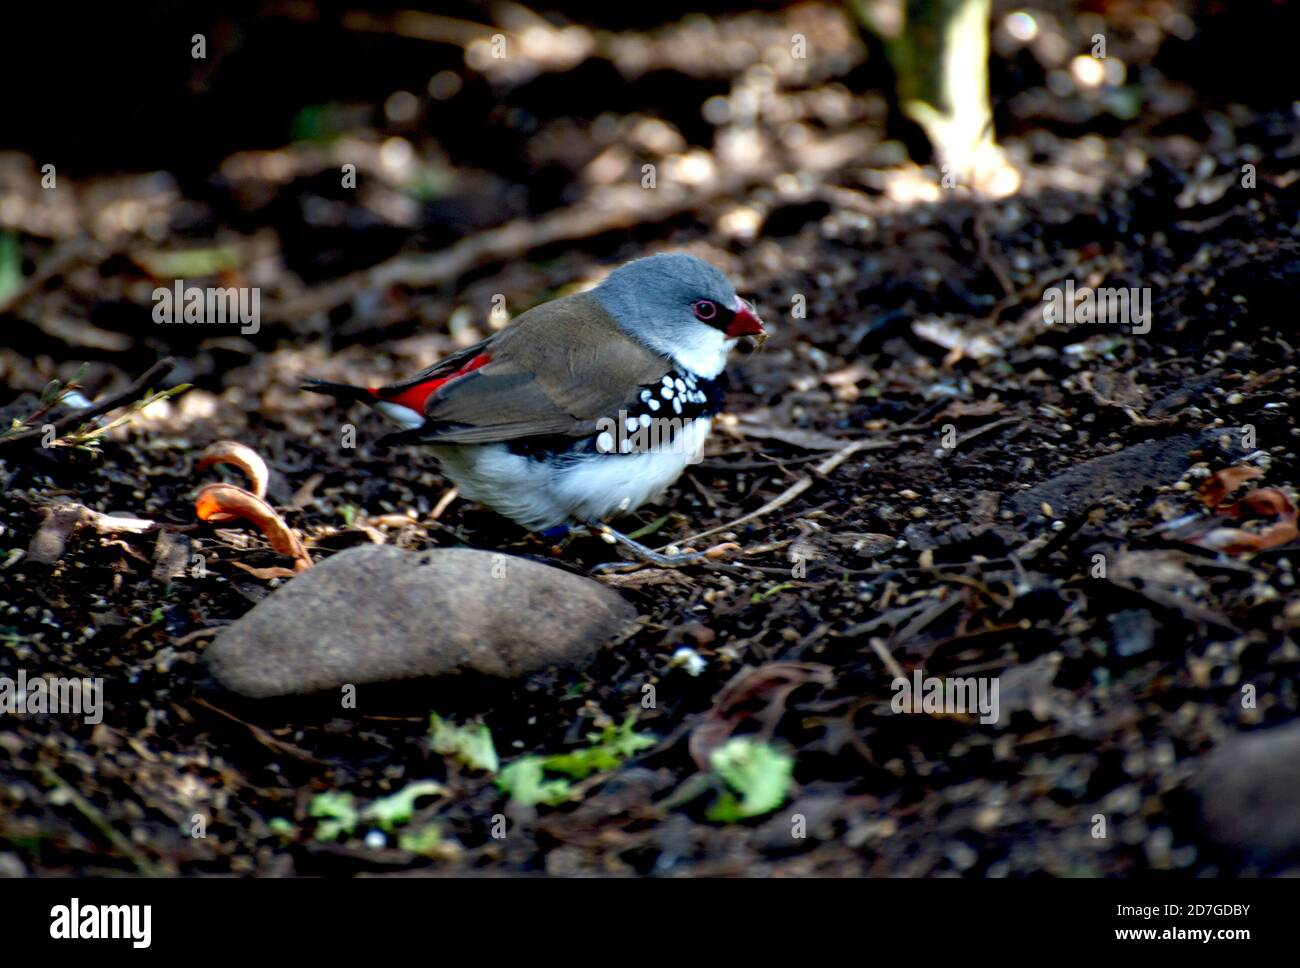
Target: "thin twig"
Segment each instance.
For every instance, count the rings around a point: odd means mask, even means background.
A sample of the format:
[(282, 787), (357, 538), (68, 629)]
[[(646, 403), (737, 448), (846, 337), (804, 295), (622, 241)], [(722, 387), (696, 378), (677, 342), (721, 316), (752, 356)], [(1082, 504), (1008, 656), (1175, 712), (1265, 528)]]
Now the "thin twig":
[(44, 782), (58, 792), (117, 850), (131, 861), (139, 872), (147, 876), (159, 876), (162, 872), (132, 841), (112, 826), (103, 813), (75, 788), (45, 764), (39, 763), (35, 767)]
[(979, 427), (958, 438), (956, 446), (959, 447), (981, 436), (1014, 424), (1023, 423), (1023, 418), (1013, 416), (994, 421)]
[(260, 727), (242, 719), (232, 713), (201, 698), (194, 698), (194, 703), (245, 727), (257, 741), (274, 752), (288, 755), (302, 762), (318, 766), (328, 765), (305, 750), (276, 738)]
[[(812, 475), (805, 475), (780, 495), (760, 508), (728, 523), (722, 524), (694, 535), (681, 541), (671, 542), (672, 545), (685, 546), (706, 537), (744, 525), (768, 514), (784, 506), (812, 486), (816, 478)], [(824, 476), (829, 474), (856, 452), (870, 447), (872, 441), (860, 440), (850, 443), (822, 462), (815, 469), (816, 476)], [(670, 545), (666, 545), (656, 550), (663, 551)]]
[(458, 489), (454, 487), (444, 493), (434, 507), (429, 516), (429, 520), (433, 521), (437, 521), (450, 505), (455, 501), (458, 496)]
[(870, 647), (880, 659), (893, 679), (907, 678), (905, 672), (894, 657), (879, 638), (872, 637), (867, 641)]
[[(123, 391), (86, 409), (78, 410), (59, 419), (51, 425), (57, 437), (70, 427), (78, 426), (93, 418), (108, 412), (131, 401), (156, 381), (169, 373), (175, 366), (174, 359), (167, 357), (158, 361)], [(0, 447), (41, 438), (44, 433), (44, 427), (36, 427), (0, 438)]]

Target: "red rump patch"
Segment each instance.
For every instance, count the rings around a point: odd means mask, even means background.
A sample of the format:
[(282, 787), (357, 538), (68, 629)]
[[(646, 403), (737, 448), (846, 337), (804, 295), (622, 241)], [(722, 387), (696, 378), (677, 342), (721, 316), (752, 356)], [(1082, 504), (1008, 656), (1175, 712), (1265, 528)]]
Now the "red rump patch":
[(390, 396), (381, 396), (382, 388), (368, 388), (371, 395), (378, 399), (383, 399), (400, 405), (420, 414), (424, 413), (427, 400), (442, 386), (479, 368), (490, 362), (490, 355), (480, 354), (469, 361), (459, 369), (445, 376), (435, 377), (405, 388)]

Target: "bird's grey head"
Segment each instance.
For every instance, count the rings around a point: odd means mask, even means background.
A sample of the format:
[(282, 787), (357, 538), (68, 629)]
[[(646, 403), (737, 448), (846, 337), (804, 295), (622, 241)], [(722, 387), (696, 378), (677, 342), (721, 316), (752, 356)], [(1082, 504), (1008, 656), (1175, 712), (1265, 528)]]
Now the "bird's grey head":
[[(739, 336), (763, 332), (756, 316), (739, 300), (732, 284), (720, 270), (699, 258), (681, 253), (659, 254), (632, 261), (614, 270), (592, 293), (623, 329), (645, 344), (701, 375), (714, 376), (722, 369), (727, 351)], [(752, 318), (757, 330), (745, 321)]]

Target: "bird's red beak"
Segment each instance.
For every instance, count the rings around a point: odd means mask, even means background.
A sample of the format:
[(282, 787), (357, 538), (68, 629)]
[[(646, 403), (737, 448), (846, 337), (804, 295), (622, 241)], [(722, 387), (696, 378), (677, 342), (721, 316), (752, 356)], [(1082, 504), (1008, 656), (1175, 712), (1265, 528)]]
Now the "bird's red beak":
[(767, 333), (760, 318), (756, 314), (752, 305), (744, 300), (737, 296), (734, 308), (735, 315), (731, 323), (725, 331), (725, 336), (732, 339), (744, 336), (753, 337), (755, 344), (760, 345), (767, 339)]

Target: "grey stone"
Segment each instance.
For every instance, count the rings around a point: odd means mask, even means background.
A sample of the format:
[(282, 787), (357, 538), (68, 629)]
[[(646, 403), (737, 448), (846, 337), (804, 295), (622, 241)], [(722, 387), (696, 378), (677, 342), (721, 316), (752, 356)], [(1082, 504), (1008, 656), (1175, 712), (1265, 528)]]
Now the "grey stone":
[(1212, 841), (1270, 869), (1300, 859), (1300, 721), (1282, 726), (1231, 737), (1205, 756), (1191, 787), (1199, 794), (1202, 827)]
[(1007, 504), (1017, 513), (1028, 515), (1038, 514), (1043, 504), (1049, 504), (1057, 517), (1078, 515), (1107, 496), (1130, 501), (1144, 489), (1176, 482), (1196, 458), (1194, 454), (1204, 451), (1219, 452), (1225, 446), (1242, 439), (1241, 428), (1217, 428), (1141, 442), (1114, 453), (1107, 454), (1070, 466), (1053, 477), (1011, 497)]
[(216, 680), (231, 691), (254, 698), (314, 693), (339, 687), (469, 672), (504, 678), (520, 677), (551, 666), (573, 666), (586, 659), (632, 624), (637, 611), (615, 592), (590, 579), (521, 558), (470, 549), (439, 549), (415, 553), (382, 544), (344, 550), (289, 581), (220, 633), (206, 651), (205, 659)]

